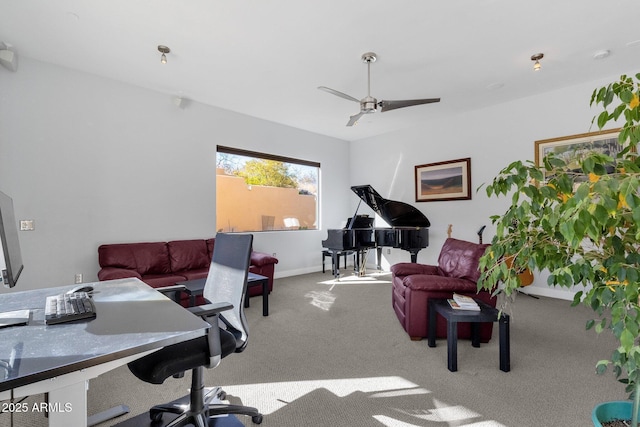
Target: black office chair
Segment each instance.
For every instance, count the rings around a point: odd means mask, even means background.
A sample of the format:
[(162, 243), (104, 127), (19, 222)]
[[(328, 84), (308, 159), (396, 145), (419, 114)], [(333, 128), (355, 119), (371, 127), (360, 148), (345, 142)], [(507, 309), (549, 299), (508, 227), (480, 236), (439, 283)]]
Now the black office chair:
[[(189, 308), (189, 310), (200, 316), (212, 325), (206, 336), (169, 346), (128, 364), (129, 368), (134, 375), (143, 381), (155, 384), (162, 384), (166, 378), (177, 375), (188, 370), (192, 370), (192, 383), (188, 403), (184, 400), (155, 406), (149, 410), (151, 420), (158, 423), (166, 412), (180, 415), (165, 427), (176, 427), (192, 424), (198, 427), (208, 427), (208, 417), (223, 414), (239, 414), (251, 416), (254, 423), (260, 424), (263, 417), (256, 408), (218, 403), (210, 403), (213, 398), (225, 399), (225, 393), (218, 387), (209, 389), (204, 387), (204, 367), (213, 368), (219, 364), (221, 359), (234, 352), (242, 352), (247, 345), (248, 331), (243, 302), (246, 292), (249, 263), (253, 236), (249, 235), (228, 234), (218, 233), (211, 263), (203, 294), (210, 304)], [(175, 291), (177, 287), (168, 287), (163, 290)], [(233, 304), (233, 308), (229, 310), (229, 303)]]

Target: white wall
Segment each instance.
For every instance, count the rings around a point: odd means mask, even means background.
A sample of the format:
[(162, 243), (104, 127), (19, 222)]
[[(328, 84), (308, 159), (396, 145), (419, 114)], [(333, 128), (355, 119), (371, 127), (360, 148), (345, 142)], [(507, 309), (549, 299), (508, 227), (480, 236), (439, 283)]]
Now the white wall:
[[(321, 188), (323, 199), (320, 215), (324, 225), (335, 228), (348, 214), (348, 142), (338, 140), (192, 102), (181, 109), (175, 106), (171, 96), (28, 59), (23, 57), (16, 74), (0, 68), (0, 190), (13, 197), (17, 219), (35, 219), (35, 231), (19, 232), (25, 269), (16, 289), (28, 289), (73, 283), (75, 273), (83, 273), (86, 282), (97, 280), (97, 247), (103, 243), (150, 241), (211, 237), (215, 232), (215, 160), (216, 144), (272, 153), (319, 162), (322, 166)], [(326, 230), (284, 233), (255, 233), (253, 249), (276, 254), (280, 260), (275, 273), (281, 276), (316, 271), (320, 268), (321, 239), (326, 238)]]
[[(542, 93), (536, 96), (436, 121), (428, 121), (429, 110), (425, 109), (425, 123), (412, 129), (351, 143), (351, 185), (370, 184), (385, 198), (401, 201), (417, 206), (430, 220), (430, 246), (419, 253), (418, 262), (435, 264), (441, 247), (447, 236), (448, 224), (452, 224), (452, 237), (477, 242), (477, 232), (482, 225), (488, 225), (482, 237), (485, 243), (490, 243), (496, 229), (491, 225), (490, 216), (503, 213), (507, 206), (507, 199), (488, 199), (484, 190), (475, 191), (480, 185), (489, 183), (503, 167), (516, 160), (534, 160), (534, 141), (544, 139), (582, 133), (597, 129), (590, 129), (591, 120), (596, 112), (588, 107), (593, 89), (614, 80), (618, 75), (602, 81), (570, 87), (554, 92)], [(472, 185), (472, 200), (415, 202), (414, 165), (471, 157)], [(535, 283), (525, 290), (532, 293), (571, 299), (574, 292), (551, 288), (546, 285), (547, 274), (537, 272)], [(385, 249), (383, 266), (409, 261), (409, 253), (393, 249), (388, 256)], [(376, 226), (385, 227), (385, 223), (377, 218)], [(358, 200), (351, 200), (354, 208)], [(398, 111), (389, 114), (402, 114)]]

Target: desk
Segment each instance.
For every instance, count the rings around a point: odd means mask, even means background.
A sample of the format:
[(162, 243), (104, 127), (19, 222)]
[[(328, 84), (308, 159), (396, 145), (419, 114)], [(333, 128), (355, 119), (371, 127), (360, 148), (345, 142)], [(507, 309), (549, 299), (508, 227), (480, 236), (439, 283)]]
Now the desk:
[(138, 279), (129, 278), (90, 284), (96, 289), (93, 296), (97, 316), (95, 320), (52, 325), (44, 325), (44, 306), (46, 297), (68, 291), (72, 286), (51, 288), (0, 295), (0, 311), (31, 309), (31, 318), (28, 325), (0, 329), (0, 361), (9, 362), (13, 351), (15, 357), (8, 367), (0, 371), (0, 400), (49, 392), (49, 427), (85, 427), (87, 423), (87, 401), (86, 392), (88, 380), (130, 362), (165, 346), (202, 336), (209, 325)]
[[(247, 284), (247, 289), (244, 301), (244, 307), (246, 308), (250, 306), (249, 288), (256, 286), (262, 286), (263, 310), (263, 316), (268, 316), (269, 311), (268, 298), (269, 294), (268, 283), (268, 277), (249, 272), (248, 271)], [(179, 282), (175, 285), (180, 285), (185, 287), (185, 289), (179, 292), (185, 292), (189, 297), (189, 302), (190, 306), (194, 306), (195, 304), (196, 297), (202, 295), (206, 281), (206, 278), (198, 279)]]

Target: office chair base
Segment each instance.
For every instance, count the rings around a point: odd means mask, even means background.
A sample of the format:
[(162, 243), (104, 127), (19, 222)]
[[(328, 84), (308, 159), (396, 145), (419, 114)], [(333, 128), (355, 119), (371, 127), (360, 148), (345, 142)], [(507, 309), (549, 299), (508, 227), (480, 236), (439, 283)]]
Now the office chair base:
[(254, 424), (261, 424), (263, 420), (263, 415), (259, 413), (256, 408), (245, 406), (221, 403), (220, 400), (226, 399), (226, 394), (220, 387), (204, 388), (204, 407), (195, 411), (190, 408), (189, 397), (191, 396), (186, 396), (181, 399), (168, 403), (154, 406), (149, 411), (149, 416), (154, 424), (160, 422), (165, 412), (178, 415), (179, 416), (167, 424), (163, 427), (179, 427), (189, 425), (194, 425), (197, 427), (208, 427), (208, 418), (216, 416), (229, 414), (250, 416)]

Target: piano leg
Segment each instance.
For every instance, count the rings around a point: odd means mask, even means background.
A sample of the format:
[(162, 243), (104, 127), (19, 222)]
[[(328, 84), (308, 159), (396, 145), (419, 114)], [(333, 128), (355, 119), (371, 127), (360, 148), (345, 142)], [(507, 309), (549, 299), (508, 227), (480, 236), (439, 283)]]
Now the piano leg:
[(332, 260), (332, 264), (334, 268), (333, 270), (334, 276), (334, 278), (339, 278), (340, 274), (339, 270), (340, 264), (340, 252), (335, 250), (331, 251)]
[(410, 253), (411, 263), (417, 263), (417, 257), (418, 251), (414, 250), (410, 250)]
[(353, 266), (353, 270), (354, 274), (357, 274), (358, 268), (359, 270), (360, 256), (360, 250), (356, 249), (354, 252)]
[(382, 271), (381, 266), (382, 251), (382, 247), (376, 247), (376, 266), (378, 271)]

